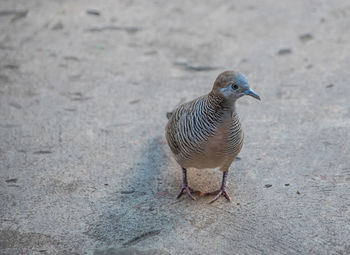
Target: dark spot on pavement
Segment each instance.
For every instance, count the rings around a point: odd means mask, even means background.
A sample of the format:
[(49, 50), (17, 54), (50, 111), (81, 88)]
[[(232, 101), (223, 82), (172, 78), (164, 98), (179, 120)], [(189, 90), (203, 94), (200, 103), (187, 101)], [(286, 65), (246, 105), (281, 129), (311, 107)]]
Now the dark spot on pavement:
[(89, 15), (97, 16), (100, 16), (100, 12), (96, 10), (92, 9), (90, 9), (85, 12)]
[(52, 30), (60, 30), (64, 28), (63, 24), (60, 22), (56, 23), (52, 28)]
[(58, 243), (52, 236), (34, 232), (28, 232), (24, 233), (14, 230), (6, 229), (2, 229), (4, 230), (0, 230), (0, 238), (1, 250), (5, 249), (21, 247), (41, 247), (48, 244), (56, 244)]
[(81, 75), (79, 74), (75, 74), (77, 75), (68, 75), (69, 80), (72, 81), (76, 81), (80, 79)]
[(206, 71), (210, 71), (219, 69), (219, 67), (209, 66), (193, 64), (190, 64), (186, 62), (178, 61), (179, 62), (174, 62), (174, 65), (177, 66), (181, 67), (185, 70), (188, 71), (197, 72)]
[(18, 179), (16, 178), (13, 178), (5, 180), (6, 183), (16, 183)]
[(21, 109), (23, 107), (19, 104), (14, 102), (10, 102), (9, 105), (17, 109)]
[(151, 55), (156, 55), (158, 52), (155, 50), (152, 50), (144, 52), (144, 55), (148, 56)]
[(288, 48), (285, 48), (281, 49), (276, 53), (281, 56), (291, 54), (292, 52), (292, 50)]
[(313, 36), (309, 33), (305, 33), (307, 34), (303, 34), (299, 36), (299, 38), (302, 42), (306, 42), (312, 40), (313, 38)]
[(130, 104), (135, 104), (139, 102), (141, 100), (139, 99), (135, 99), (137, 100), (133, 100), (128, 103)]
[(91, 99), (93, 98), (91, 97), (84, 96), (82, 92), (69, 92), (67, 96), (73, 101), (85, 101)]
[(52, 151), (46, 150), (38, 150), (40, 151), (36, 151), (32, 154), (48, 154), (52, 153)]
[(153, 236), (157, 235), (162, 231), (160, 230), (152, 230), (154, 231), (150, 231), (142, 234), (124, 243), (123, 246), (126, 247), (130, 245), (141, 241)]
[(272, 187), (272, 184), (265, 184), (265, 188), (269, 188)]
[(77, 110), (74, 108), (64, 108), (65, 111), (69, 111), (73, 112)]
[(326, 88), (330, 88), (334, 87), (334, 84), (330, 84), (326, 86)]
[(11, 22), (14, 22), (21, 19), (26, 17), (28, 13), (28, 10), (20, 12), (19, 12), (12, 18)]
[(21, 186), (14, 184), (10, 184), (6, 187), (13, 187), (20, 188)]
[(95, 32), (112, 31), (124, 31), (130, 34), (133, 34), (142, 30), (142, 28), (133, 26), (117, 26), (109, 25), (111, 26), (94, 27), (86, 29), (85, 31), (90, 32)]
[(72, 61), (79, 61), (79, 58), (74, 56), (65, 56), (63, 57), (65, 60)]
[(24, 11), (16, 10), (2, 10), (4, 11), (0, 11), (0, 16), (13, 16), (13, 19), (12, 17), (11, 22), (14, 22), (18, 20), (27, 16), (28, 12), (28, 10), (22, 10)]
[(186, 68), (186, 70), (198, 72), (205, 71), (217, 70), (218, 69), (217, 67), (207, 66), (198, 66), (192, 65), (188, 65), (184, 68)]
[(120, 192), (122, 194), (131, 194), (135, 192), (135, 190), (125, 190)]
[(8, 64), (3, 66), (5, 67), (3, 68), (7, 69), (16, 70), (14, 69), (19, 69), (19, 66), (14, 64)]

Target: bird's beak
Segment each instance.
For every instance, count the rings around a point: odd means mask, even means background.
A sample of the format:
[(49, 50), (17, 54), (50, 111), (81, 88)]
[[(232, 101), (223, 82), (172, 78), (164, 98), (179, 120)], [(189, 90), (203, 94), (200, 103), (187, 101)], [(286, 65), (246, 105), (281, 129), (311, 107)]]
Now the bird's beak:
[(259, 100), (261, 100), (259, 95), (256, 93), (250, 88), (249, 89), (245, 91), (245, 94), (253, 97)]

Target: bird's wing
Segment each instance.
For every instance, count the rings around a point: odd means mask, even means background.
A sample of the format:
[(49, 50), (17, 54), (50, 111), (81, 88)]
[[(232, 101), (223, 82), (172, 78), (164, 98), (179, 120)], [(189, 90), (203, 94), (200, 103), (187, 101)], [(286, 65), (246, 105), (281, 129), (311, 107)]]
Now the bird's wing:
[(169, 146), (171, 150), (174, 154), (178, 154), (180, 151), (180, 147), (178, 143), (178, 138), (177, 140), (179, 129), (178, 131), (179, 122), (182, 117), (182, 116), (186, 114), (186, 109), (185, 111), (184, 104), (176, 109), (172, 112), (167, 113), (167, 116), (169, 120), (166, 129), (166, 138), (168, 142)]
[[(196, 107), (199, 101), (205, 99), (205, 95), (187, 103), (183, 104), (174, 110), (169, 116), (170, 118), (166, 130), (166, 135), (168, 143), (171, 149), (174, 154), (185, 153), (189, 152), (193, 147), (198, 147), (197, 144), (200, 140), (196, 133), (195, 124), (198, 117), (196, 113), (197, 110)], [(197, 126), (200, 121), (198, 119)]]

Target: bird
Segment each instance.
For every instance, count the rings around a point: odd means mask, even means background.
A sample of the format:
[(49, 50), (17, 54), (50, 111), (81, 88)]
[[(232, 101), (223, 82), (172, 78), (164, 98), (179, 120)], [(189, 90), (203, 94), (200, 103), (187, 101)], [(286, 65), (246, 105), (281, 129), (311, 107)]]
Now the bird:
[(187, 176), (187, 169), (192, 168), (200, 169), (211, 168), (216, 168), (223, 172), (221, 185), (220, 189), (213, 192), (205, 193), (207, 195), (217, 195), (209, 202), (212, 203), (222, 196), (231, 201), (226, 185), (229, 168), (234, 160), (241, 150), (243, 145), (244, 136), (241, 123), (238, 115), (236, 111), (236, 101), (243, 96), (248, 95), (258, 100), (261, 100), (259, 95), (251, 89), (248, 80), (244, 74), (240, 72), (231, 70), (220, 73), (214, 82), (211, 92), (181, 105), (171, 112), (167, 113), (168, 122), (165, 129), (166, 140), (175, 159), (182, 169), (182, 186), (176, 198), (180, 198), (185, 192), (193, 200), (197, 200), (192, 194), (198, 193), (202, 195), (202, 192), (195, 190), (188, 185)]

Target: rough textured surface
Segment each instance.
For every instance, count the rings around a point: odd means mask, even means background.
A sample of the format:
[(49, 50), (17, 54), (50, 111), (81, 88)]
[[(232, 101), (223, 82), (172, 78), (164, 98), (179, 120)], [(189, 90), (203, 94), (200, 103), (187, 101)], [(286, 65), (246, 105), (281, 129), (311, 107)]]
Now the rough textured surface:
[[(348, 1), (132, 1), (127, 0), (83, 1), (0, 0), (0, 254), (160, 254), (280, 254), (350, 254), (350, 75), (350, 5)], [(247, 74), (252, 87), (262, 96), (262, 104), (250, 98), (241, 98), (238, 108), (246, 135), (245, 145), (237, 161), (231, 167), (228, 186), (233, 202), (228, 204), (223, 198), (211, 205), (206, 204), (211, 198), (202, 198), (193, 202), (185, 196), (179, 200), (174, 199), (181, 182), (181, 170), (172, 159), (164, 139), (165, 114), (180, 103), (208, 92), (219, 72), (233, 68)], [(221, 177), (221, 172), (209, 170), (199, 171), (189, 171), (189, 181), (193, 187), (205, 191), (217, 190)]]

